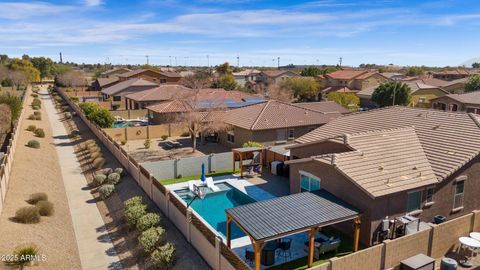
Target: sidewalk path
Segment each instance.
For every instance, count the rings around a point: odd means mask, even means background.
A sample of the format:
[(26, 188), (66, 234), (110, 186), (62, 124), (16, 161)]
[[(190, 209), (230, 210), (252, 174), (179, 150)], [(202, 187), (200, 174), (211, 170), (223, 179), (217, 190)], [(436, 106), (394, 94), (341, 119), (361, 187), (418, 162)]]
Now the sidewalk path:
[[(58, 154), (60, 164), (64, 183), (70, 209), (81, 262), (82, 268), (87, 270), (104, 269), (122, 269), (119, 259), (112, 244), (104, 223), (96, 204), (95, 200), (87, 187), (87, 182), (83, 174), (67, 132), (61, 121), (61, 115), (57, 114), (50, 95), (44, 95), (43, 101), (52, 129), (52, 133)], [(40, 92), (47, 93), (44, 87)]]

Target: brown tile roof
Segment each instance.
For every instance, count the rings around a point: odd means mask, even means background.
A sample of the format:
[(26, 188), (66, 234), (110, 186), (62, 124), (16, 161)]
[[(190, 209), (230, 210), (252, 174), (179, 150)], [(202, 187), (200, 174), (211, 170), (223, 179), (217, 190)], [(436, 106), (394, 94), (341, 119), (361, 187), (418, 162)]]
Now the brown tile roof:
[(98, 83), (101, 88), (112, 84), (118, 82), (118, 77), (112, 77), (108, 78), (99, 78), (97, 79)]
[(148, 102), (157, 101), (163, 101), (170, 100), (183, 97), (187, 94), (192, 93), (192, 89), (185, 87), (181, 85), (168, 84), (164, 84), (153, 88), (149, 89), (127, 95), (126, 94), (126, 98), (139, 102), (140, 101), (150, 101)]
[(112, 68), (114, 69), (107, 70), (101, 73), (101, 75), (105, 75), (106, 76), (110, 74), (115, 73), (119, 71), (123, 72), (121, 74), (131, 71), (130, 69), (126, 68)]
[(267, 76), (273, 78), (280, 76), (286, 73), (288, 73), (294, 76), (300, 76), (290, 71), (286, 70), (267, 70), (260, 72)]
[(347, 109), (333, 101), (323, 101), (319, 102), (313, 102), (295, 103), (295, 105), (304, 108), (324, 113), (339, 113), (343, 114), (350, 113), (350, 110)]
[(426, 78), (422, 79), (423, 83), (427, 85), (438, 86), (436, 87), (441, 87), (450, 82), (448, 81), (447, 81), (431, 77), (432, 78)]
[(341, 141), (354, 150), (347, 152), (323, 155), (313, 158), (316, 160), (331, 165), (372, 197), (377, 197), (405, 190), (408, 190), (431, 184), (439, 183), (426, 156), (415, 130), (413, 127), (406, 127), (397, 129), (373, 131), (346, 135), (342, 136)]
[(175, 113), (186, 112), (187, 110), (185, 104), (185, 103), (180, 100), (173, 100), (171, 101), (166, 101), (154, 104), (147, 107), (145, 108), (147, 109), (157, 113)]
[(353, 79), (362, 75), (368, 74), (371, 73), (365, 70), (359, 71), (361, 70), (338, 70), (327, 74), (325, 74), (325, 77), (334, 79), (338, 79), (349, 80)]
[(158, 86), (157, 84), (149, 81), (137, 78), (133, 78), (125, 81), (120, 82), (114, 85), (101, 90), (102, 93), (108, 95), (114, 95), (118, 93), (126, 90), (129, 88), (140, 88), (136, 90), (145, 90), (145, 88)]
[(464, 69), (456, 69), (452, 70), (448, 70), (439, 72), (434, 73), (436, 74), (440, 74), (453, 75), (470, 75), (470, 72)]
[(119, 77), (123, 77), (127, 78), (140, 74), (144, 72), (149, 71), (168, 77), (181, 78), (181, 74), (174, 72), (162, 71), (158, 71), (147, 69), (136, 69), (125, 73), (118, 75)]
[(321, 89), (321, 93), (322, 92), (327, 94), (331, 92), (350, 93), (356, 93), (360, 91), (358, 90), (348, 88), (350, 87), (342, 86), (331, 86), (323, 89)]
[(446, 95), (446, 97), (451, 98), (461, 103), (467, 104), (471, 104), (480, 105), (480, 91), (475, 91), (471, 92), (462, 94), (452, 94)]
[(440, 111), (396, 106), (386, 108), (346, 115), (336, 119), (297, 139), (296, 142), (301, 143), (312, 143), (341, 135), (380, 130), (408, 127), (413, 126), (428, 160), (430, 163), (435, 174), (440, 181), (449, 176), (475, 157), (480, 154), (480, 133), (479, 120), (475, 114), (441, 112)]
[(319, 125), (324, 124), (337, 117), (341, 114), (329, 113), (327, 114), (304, 108), (295, 105), (273, 100), (268, 101), (231, 110), (226, 113), (224, 121), (229, 124), (250, 130), (260, 130), (284, 128), (300, 126)]

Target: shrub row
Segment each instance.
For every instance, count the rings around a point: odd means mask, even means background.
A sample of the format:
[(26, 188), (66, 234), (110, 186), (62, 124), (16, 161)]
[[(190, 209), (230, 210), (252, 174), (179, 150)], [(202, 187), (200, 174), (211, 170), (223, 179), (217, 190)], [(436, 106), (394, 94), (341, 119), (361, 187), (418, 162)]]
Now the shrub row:
[(52, 216), (54, 213), (54, 205), (48, 199), (47, 194), (43, 193), (35, 193), (31, 194), (27, 202), (33, 206), (22, 207), (16, 211), (15, 216), (15, 220), (21, 223), (29, 224), (36, 223), (40, 222), (40, 216)]

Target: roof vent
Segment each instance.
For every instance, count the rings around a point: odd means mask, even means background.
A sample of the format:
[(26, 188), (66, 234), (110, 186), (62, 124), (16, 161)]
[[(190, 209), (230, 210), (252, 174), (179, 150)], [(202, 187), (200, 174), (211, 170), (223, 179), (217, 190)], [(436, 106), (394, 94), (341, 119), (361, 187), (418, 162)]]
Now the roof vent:
[(382, 165), (380, 165), (378, 169), (381, 171), (385, 170), (384, 169), (384, 166)]
[(436, 130), (440, 128), (441, 126), (442, 125), (437, 125), (432, 128), (435, 130)]
[(419, 167), (415, 166), (414, 165), (413, 170), (418, 170), (418, 168)]
[(420, 113), (416, 116), (419, 117), (423, 116), (422, 115), (422, 113)]

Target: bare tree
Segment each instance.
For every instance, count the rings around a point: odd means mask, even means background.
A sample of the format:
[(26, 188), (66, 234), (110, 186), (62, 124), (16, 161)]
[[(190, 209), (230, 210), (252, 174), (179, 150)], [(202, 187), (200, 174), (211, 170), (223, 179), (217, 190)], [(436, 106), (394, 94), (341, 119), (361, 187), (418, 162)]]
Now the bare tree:
[(0, 104), (0, 139), (2, 138), (3, 134), (10, 130), (11, 117), (11, 112), (9, 106), (6, 104)]
[(205, 70), (199, 70), (201, 71), (196, 71), (194, 74), (186, 76), (182, 79), (182, 84), (187, 87), (194, 89), (196, 89), (209, 88), (212, 84), (213, 80), (213, 76), (212, 75), (209, 71)]
[(27, 83), (27, 78), (25, 74), (23, 72), (19, 71), (10, 71), (8, 74), (9, 80), (10, 78), (18, 90), (19, 86)]
[(277, 84), (278, 85), (273, 85), (268, 88), (264, 94), (264, 95), (270, 99), (272, 99), (276, 100), (290, 103), (295, 101), (296, 100), (292, 91), (289, 89)]
[(0, 65), (0, 81), (4, 81), (3, 80), (8, 78), (9, 71), (7, 67), (3, 66)]
[(76, 70), (72, 70), (57, 76), (57, 82), (62, 85), (68, 87), (82, 86), (82, 87), (87, 85), (87, 82), (85, 74), (81, 71)]

